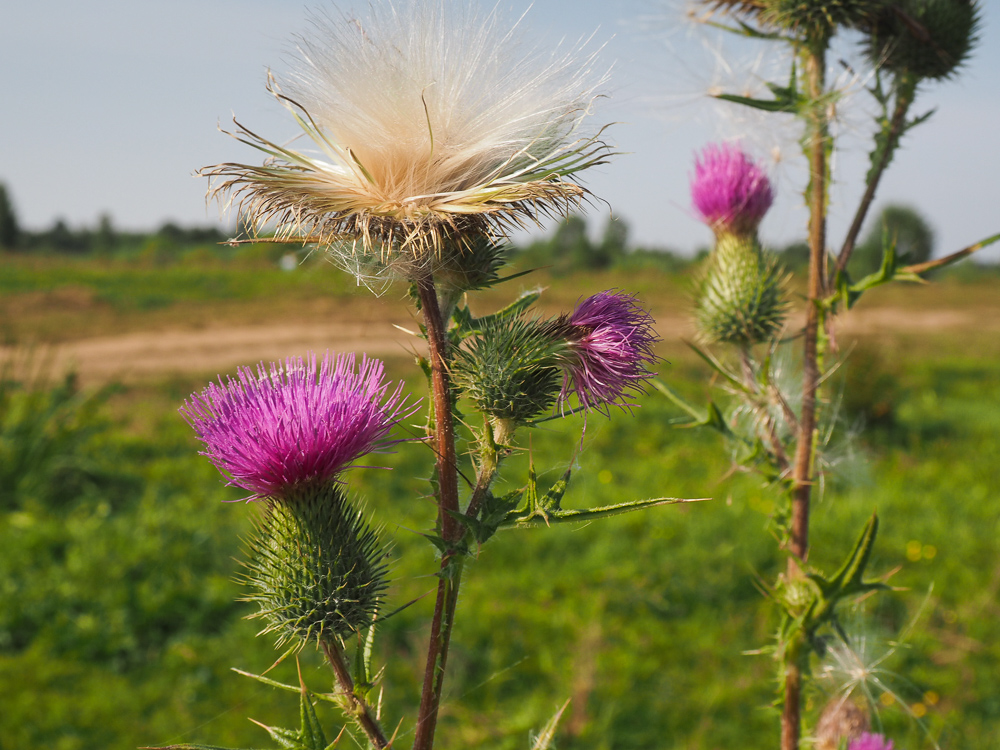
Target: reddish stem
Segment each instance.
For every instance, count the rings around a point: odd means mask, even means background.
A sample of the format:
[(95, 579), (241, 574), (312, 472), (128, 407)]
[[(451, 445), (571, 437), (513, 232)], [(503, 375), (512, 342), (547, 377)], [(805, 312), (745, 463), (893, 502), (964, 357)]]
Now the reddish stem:
[[(432, 275), (428, 274), (416, 281), (429, 345), (434, 416), (434, 441), (438, 486), (438, 521), (442, 538), (450, 545), (461, 540), (463, 529), (453, 514), (459, 513), (458, 477), (448, 353), (445, 328)], [(440, 578), (432, 623), (413, 750), (432, 750), (444, 675), (462, 571), (462, 559), (454, 549), (447, 549), (442, 557)]]
[(352, 677), (340, 651), (336, 644), (323, 640), (320, 644), (334, 672), (342, 694), (350, 706), (351, 712), (355, 720), (365, 733), (372, 745), (380, 750), (390, 746), (369, 705), (355, 694)]
[[(809, 512), (813, 475), (814, 435), (816, 427), (816, 398), (819, 382), (818, 343), (821, 318), (819, 304), (825, 289), (826, 263), (826, 152), (828, 136), (825, 111), (817, 103), (811, 115), (809, 148), (810, 174), (809, 200), (810, 216), (810, 263), (806, 321), (804, 333), (803, 374), (803, 394), (793, 471), (790, 548), (792, 555), (788, 561), (788, 577), (799, 575), (799, 563), (808, 557)], [(801, 728), (801, 670), (797, 659), (785, 663), (785, 690), (781, 734), (781, 750), (798, 750)], [(814, 102), (819, 102), (824, 89), (826, 40), (812, 45), (806, 57), (809, 97)]]

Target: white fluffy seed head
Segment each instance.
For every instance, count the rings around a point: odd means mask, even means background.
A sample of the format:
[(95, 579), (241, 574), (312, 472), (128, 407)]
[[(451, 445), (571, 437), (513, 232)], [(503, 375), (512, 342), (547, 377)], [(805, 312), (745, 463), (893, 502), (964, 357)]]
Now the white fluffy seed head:
[(592, 59), (576, 51), (544, 50), (529, 44), (522, 36), (520, 24), (506, 25), (496, 9), (482, 17), (468, 3), (443, 0), (402, 0), (372, 4), (367, 18), (328, 14), (313, 16), (314, 30), (298, 39), (298, 62), (286, 85), (292, 98), (301, 103), (331, 140), (351, 150), (372, 177), (383, 199), (390, 201), (475, 188), (499, 169), (511, 171), (546, 156), (555, 145), (575, 139), (574, 130), (590, 109), (599, 80), (592, 73)]
[(201, 171), (215, 180), (210, 190), (238, 203), (257, 228), (270, 221), (277, 222), (279, 236), (331, 246), (344, 240), (370, 254), (376, 248), (383, 261), (407, 256), (411, 262), (439, 254), (446, 242), (471, 247), (470, 237), (502, 235), (508, 228), (574, 207), (586, 194), (575, 181), (578, 171), (603, 162), (609, 152), (598, 132), (585, 132), (581, 127), (605, 78), (593, 73), (594, 57), (576, 49), (534, 47), (524, 40), (519, 22), (507, 23), (495, 9), (486, 15), (475, 11), (472, 0), (374, 0), (364, 18), (340, 13), (314, 16), (312, 31), (298, 38), (293, 71), (270, 88), (294, 116), (312, 143), (309, 151), (280, 147), (240, 125), (236, 137), (270, 155), (262, 167), (224, 163)]

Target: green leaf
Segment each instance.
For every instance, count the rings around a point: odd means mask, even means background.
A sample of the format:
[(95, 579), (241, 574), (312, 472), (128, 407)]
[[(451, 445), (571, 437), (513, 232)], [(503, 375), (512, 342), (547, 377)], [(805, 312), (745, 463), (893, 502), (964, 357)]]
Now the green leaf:
[(498, 497), (488, 491), (483, 502), (478, 528), (474, 533), (474, 537), (477, 544), (482, 545), (493, 536), (507, 517), (509, 513), (515, 509), (524, 491), (523, 489), (518, 489)]
[(839, 591), (841, 596), (857, 592), (865, 586), (862, 579), (876, 539), (879, 523), (877, 514), (873, 514), (865, 526), (854, 547), (841, 567), (830, 581), (825, 581), (819, 576), (815, 577), (825, 596)]
[(878, 529), (878, 516), (873, 513), (863, 530), (854, 547), (839, 570), (829, 580), (816, 571), (808, 575), (809, 580), (819, 587), (820, 595), (810, 614), (806, 627), (809, 632), (813, 632), (820, 624), (834, 616), (836, 606), (842, 598), (879, 590), (885, 590), (890, 588), (883, 583), (875, 581), (868, 582), (864, 581), (864, 573), (871, 556)]
[(420, 534), (426, 539), (431, 542), (441, 555), (445, 555), (450, 549), (451, 545), (440, 536), (431, 534)]
[(572, 472), (571, 468), (566, 470), (562, 477), (554, 483), (544, 495), (539, 498), (537, 486), (537, 477), (534, 467), (533, 460), (529, 461), (528, 482), (522, 492), (525, 498), (525, 504), (521, 509), (508, 512), (496, 528), (509, 528), (511, 517), (526, 519), (540, 518), (546, 524), (551, 511), (558, 511)]
[(486, 325), (496, 320), (497, 322), (519, 317), (531, 307), (541, 296), (541, 291), (536, 290), (529, 292), (525, 292), (513, 302), (495, 313), (476, 319), (478, 326)]
[(810, 104), (808, 98), (799, 93), (796, 78), (796, 68), (793, 64), (791, 68), (789, 83), (786, 87), (771, 83), (765, 83), (774, 96), (773, 100), (767, 100), (728, 94), (716, 95), (716, 98), (769, 112), (784, 112), (798, 115), (805, 111)]
[(779, 99), (769, 100), (756, 99), (742, 96), (727, 94), (716, 94), (715, 98), (743, 105), (749, 107), (770, 112), (785, 112), (798, 114), (799, 108), (795, 103)]
[(555, 509), (543, 512), (537, 512), (524, 515), (517, 512), (511, 513), (500, 528), (527, 528), (545, 525), (549, 526), (555, 523), (574, 523), (591, 521), (658, 506), (703, 501), (711, 498), (696, 498), (692, 499), (676, 498), (656, 498), (644, 500), (633, 501), (590, 509)]
[(305, 750), (326, 750), (328, 743), (315, 711), (312, 702), (309, 698), (310, 694), (303, 681), (301, 689), (300, 710), (300, 720), (302, 725), (299, 733), (301, 747)]
[(557, 727), (562, 716), (571, 701), (567, 700), (548, 722), (532, 743), (532, 750), (548, 750), (554, 745), (552, 745)]
[[(266, 685), (291, 692), (300, 693), (301, 687), (290, 685), (276, 681), (266, 677), (235, 668), (230, 668), (233, 672), (256, 680)], [(334, 694), (320, 693), (311, 693), (316, 697), (327, 702), (334, 703), (338, 702)]]
[(660, 379), (656, 378), (651, 380), (654, 387), (662, 393), (676, 405), (692, 417), (695, 421), (677, 425), (684, 428), (707, 427), (715, 430), (727, 438), (740, 439), (730, 428), (721, 411), (714, 401), (709, 401), (705, 412), (701, 411), (687, 401)]

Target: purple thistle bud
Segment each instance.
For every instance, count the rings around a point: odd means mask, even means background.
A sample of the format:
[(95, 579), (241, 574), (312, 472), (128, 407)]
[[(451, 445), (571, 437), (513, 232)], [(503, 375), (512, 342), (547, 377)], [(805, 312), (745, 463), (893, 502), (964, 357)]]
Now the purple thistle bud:
[(887, 740), (883, 735), (872, 733), (863, 733), (849, 744), (848, 750), (893, 750), (894, 746), (892, 740)]
[(301, 484), (331, 480), (349, 464), (367, 453), (398, 442), (385, 439), (393, 425), (412, 411), (401, 398), (402, 382), (390, 394), (381, 360), (363, 358), (356, 369), (354, 355), (325, 355), (317, 370), (316, 354), (309, 352), (306, 358), (289, 358), (283, 363), (259, 364), (256, 373), (248, 367), (239, 367), (237, 379), (218, 380), (186, 401), (180, 412), (207, 447), (203, 452), (228, 479), (231, 486), (239, 486), (253, 493), (247, 500), (269, 497), (284, 497)]
[(569, 330), (567, 337), (568, 355), (564, 370), (564, 380), (559, 400), (564, 403), (574, 391), (582, 406), (589, 410), (608, 404), (628, 407), (624, 392), (628, 389), (643, 391), (643, 381), (652, 376), (645, 365), (657, 362), (658, 358), (653, 352), (653, 346), (659, 339), (653, 328), (653, 319), (630, 295), (605, 291), (583, 300), (566, 322)]
[(695, 160), (695, 171), (691, 183), (692, 202), (704, 222), (717, 233), (726, 232), (738, 235), (753, 234), (773, 202), (773, 190), (765, 171), (737, 146), (730, 144), (709, 144)]

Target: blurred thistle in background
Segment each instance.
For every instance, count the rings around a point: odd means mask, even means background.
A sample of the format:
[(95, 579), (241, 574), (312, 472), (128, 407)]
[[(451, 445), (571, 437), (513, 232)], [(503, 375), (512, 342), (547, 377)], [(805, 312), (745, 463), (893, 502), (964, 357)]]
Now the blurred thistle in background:
[(696, 158), (691, 187), (692, 203), (702, 219), (716, 234), (716, 244), (710, 255), (696, 291), (695, 316), (699, 335), (704, 341), (734, 343), (746, 346), (766, 340), (782, 328), (787, 308), (784, 274), (773, 254), (763, 251), (758, 236), (758, 226), (773, 202), (773, 189), (765, 171), (735, 144), (711, 144)]

